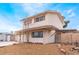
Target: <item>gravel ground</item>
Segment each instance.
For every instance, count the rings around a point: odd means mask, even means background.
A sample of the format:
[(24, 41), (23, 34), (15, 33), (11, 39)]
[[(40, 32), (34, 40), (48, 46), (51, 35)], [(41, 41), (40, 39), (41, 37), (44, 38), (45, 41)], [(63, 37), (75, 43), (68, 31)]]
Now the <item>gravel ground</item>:
[[(58, 44), (45, 44), (47, 45), (39, 44), (25, 43), (19, 43), (21, 44), (17, 44), (9, 46), (4, 47), (0, 47), (0, 54), (3, 55), (63, 55), (63, 54), (59, 49), (57, 45)], [(67, 46), (64, 45), (61, 47), (67, 51), (70, 51), (68, 50), (72, 47), (69, 45), (65, 45)]]

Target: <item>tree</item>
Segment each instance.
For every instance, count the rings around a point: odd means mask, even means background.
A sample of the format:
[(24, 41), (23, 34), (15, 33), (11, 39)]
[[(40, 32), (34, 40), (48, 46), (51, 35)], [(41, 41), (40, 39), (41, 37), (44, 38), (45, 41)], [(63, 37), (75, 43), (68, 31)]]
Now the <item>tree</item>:
[(70, 21), (63, 21), (65, 22), (65, 25), (62, 27), (65, 28), (69, 25), (67, 24), (70, 23)]

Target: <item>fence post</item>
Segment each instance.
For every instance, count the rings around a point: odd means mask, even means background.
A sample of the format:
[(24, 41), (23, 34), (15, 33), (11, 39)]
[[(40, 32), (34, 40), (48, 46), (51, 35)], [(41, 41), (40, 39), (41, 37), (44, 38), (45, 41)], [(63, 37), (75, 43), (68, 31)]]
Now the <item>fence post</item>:
[(71, 46), (72, 44), (72, 32), (71, 34)]

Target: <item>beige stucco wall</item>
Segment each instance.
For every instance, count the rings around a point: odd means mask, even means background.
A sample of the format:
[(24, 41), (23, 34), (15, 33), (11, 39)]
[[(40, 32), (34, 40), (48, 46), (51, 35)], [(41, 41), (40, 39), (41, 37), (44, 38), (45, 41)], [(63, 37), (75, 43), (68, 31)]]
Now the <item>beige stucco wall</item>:
[(23, 27), (22, 25), (23, 29), (28, 29), (29, 28), (28, 24), (24, 25), (23, 23)]
[(45, 16), (45, 20), (37, 22), (34, 22), (34, 18), (32, 18), (32, 23), (28, 25), (24, 25), (23, 27), (24, 29), (37, 27), (49, 25), (52, 25), (60, 29), (63, 29), (63, 25), (61, 21), (60, 20), (60, 19), (57, 14), (46, 14)]
[(24, 39), (23, 37), (24, 42), (27, 42), (27, 34), (24, 34)]
[[(44, 43), (42, 44), (50, 43), (54, 43), (55, 41), (55, 33), (54, 35), (55, 31), (56, 30), (37, 30), (33, 31), (31, 31), (30, 30), (29, 35), (27, 33), (23, 34), (19, 35), (21, 34), (15, 35), (15, 41), (20, 42), (27, 42), (27, 35), (29, 38), (28, 37), (29, 41), (29, 42), (36, 43)], [(43, 38), (33, 38), (32, 36), (32, 32), (35, 32), (36, 31), (43, 31)], [(53, 36), (51, 35), (54, 34)]]
[[(31, 36), (32, 32), (29, 32), (29, 42), (36, 43), (43, 43), (44, 37), (43, 35), (43, 38), (32, 38), (32, 34)], [(44, 32), (43, 33), (44, 35)]]
[(59, 18), (56, 14), (47, 14), (46, 17), (46, 22), (50, 25), (52, 25), (58, 28), (59, 29), (63, 29), (63, 25)]
[(15, 40), (14, 41), (20, 42), (20, 35), (15, 35)]
[(33, 43), (44, 43), (42, 44), (50, 43), (54, 43), (55, 41), (55, 35), (51, 36), (53, 37), (50, 36), (56, 32), (54, 30), (50, 31), (46, 30), (43, 30), (43, 38), (32, 38), (31, 34), (32, 32), (29, 33), (29, 41)]
[(29, 42), (36, 43), (43, 43), (43, 39), (45, 38), (32, 38), (31, 33), (33, 32), (29, 32), (29, 36), (27, 33), (23, 35), (24, 34), (19, 35), (21, 34), (15, 35), (15, 41), (20, 42), (20, 43), (23, 42), (27, 42), (27, 34), (29, 37), (28, 36)]
[(27, 42), (27, 34), (19, 34), (15, 35), (15, 41), (20, 42)]
[[(46, 20), (42, 20), (44, 21), (35, 22), (31, 22), (33, 23), (29, 24), (29, 28), (39, 27), (48, 25)], [(35, 19), (31, 20), (34, 21), (34, 20)]]
[(22, 33), (21, 38), (21, 42), (24, 42), (24, 37)]
[(47, 43), (54, 43), (55, 41), (55, 30), (50, 30), (52, 31), (48, 31), (47, 35), (48, 33), (47, 39), (47, 41), (46, 39)]

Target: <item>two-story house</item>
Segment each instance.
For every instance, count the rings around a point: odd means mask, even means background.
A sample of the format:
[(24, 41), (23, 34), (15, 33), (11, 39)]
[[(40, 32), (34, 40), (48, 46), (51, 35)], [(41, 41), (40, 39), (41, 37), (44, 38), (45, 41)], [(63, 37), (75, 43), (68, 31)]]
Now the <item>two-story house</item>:
[(64, 22), (64, 18), (59, 12), (53, 11), (46, 11), (41, 13), (40, 13), (36, 15), (25, 18), (22, 20), (21, 20), (23, 27), (23, 29), (19, 31), (16, 31), (15, 34), (15, 40), (21, 42), (25, 42), (38, 43), (43, 43), (44, 44), (49, 43), (53, 43), (57, 40), (55, 40), (55, 36), (56, 30), (60, 30), (64, 28), (62, 27), (66, 24)]

